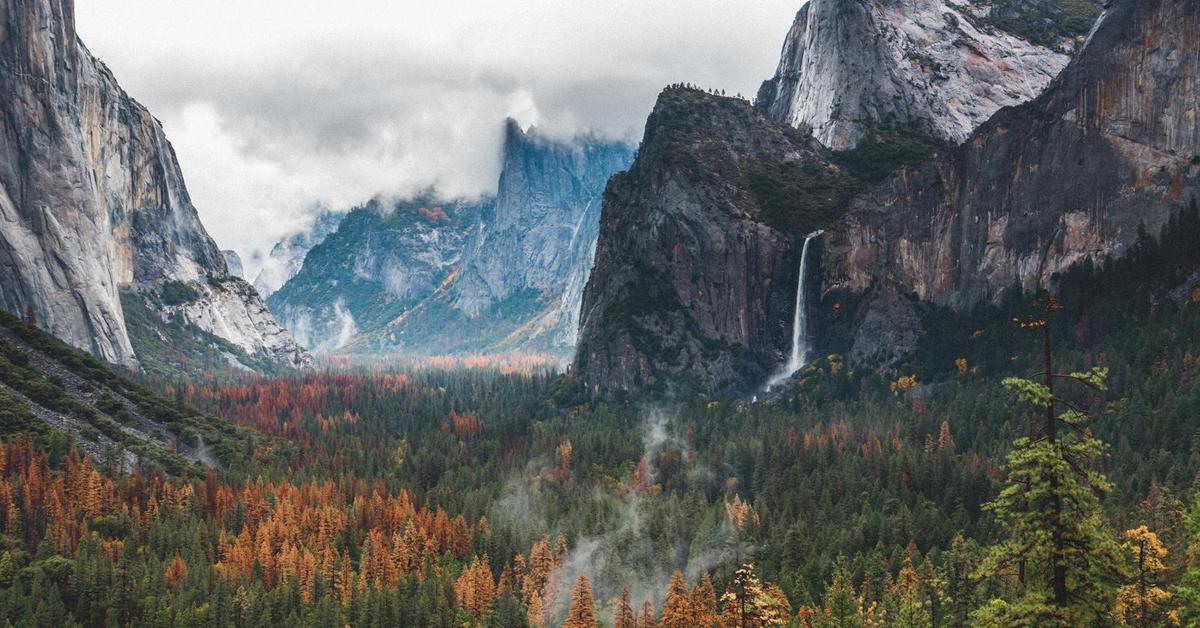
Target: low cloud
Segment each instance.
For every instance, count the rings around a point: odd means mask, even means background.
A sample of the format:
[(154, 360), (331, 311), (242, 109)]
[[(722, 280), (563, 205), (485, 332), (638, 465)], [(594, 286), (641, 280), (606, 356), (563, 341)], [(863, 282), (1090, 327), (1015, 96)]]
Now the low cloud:
[(666, 84), (683, 81), (750, 95), (773, 71), (783, 37), (800, 2), (793, 0), (699, 0), (586, 2), (582, 0), (523, 0), (519, 2), (404, 0), (357, 0), (338, 4), (313, 0), (218, 0), (168, 3), (157, 0), (110, 0), (78, 3), (77, 18), (81, 39), (112, 68), (124, 87), (161, 119), (178, 153), (195, 202), (209, 230), (223, 248), (236, 249), (249, 264), (278, 238), (305, 226), (317, 205), (344, 209), (379, 194), (405, 196), (434, 185), (445, 194), (472, 196), (492, 191), (496, 183), (503, 118), (509, 115), (560, 137), (590, 131), (606, 136), (637, 139), (657, 92)]

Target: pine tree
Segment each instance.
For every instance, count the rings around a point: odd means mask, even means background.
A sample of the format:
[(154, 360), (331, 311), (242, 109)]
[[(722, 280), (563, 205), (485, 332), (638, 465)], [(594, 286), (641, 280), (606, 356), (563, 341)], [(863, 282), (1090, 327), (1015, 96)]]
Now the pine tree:
[(887, 619), (889, 626), (897, 628), (924, 628), (932, 624), (933, 620), (930, 602), (923, 594), (917, 573), (912, 564), (911, 555), (905, 555), (904, 563), (896, 579), (890, 586), (886, 597)]
[(760, 628), (786, 625), (790, 618), (790, 609), (784, 593), (775, 585), (765, 586), (754, 573), (754, 563), (747, 563), (736, 571), (727, 591), (721, 598), (724, 608), (722, 615), (722, 624), (728, 628)]
[(959, 532), (951, 542), (950, 549), (944, 556), (941, 572), (945, 585), (945, 592), (948, 599), (946, 618), (952, 626), (969, 626), (969, 615), (976, 605), (976, 588), (975, 574), (978, 564), (978, 555)]
[(597, 621), (595, 615), (594, 602), (589, 581), (584, 575), (580, 575), (572, 591), (569, 609), (562, 628), (597, 628)]
[(692, 614), (688, 586), (681, 571), (675, 570), (669, 581), (667, 595), (658, 624), (662, 628), (691, 628), (695, 625)]
[(187, 573), (187, 566), (177, 551), (173, 558), (169, 563), (164, 572), (164, 579), (168, 588), (175, 589), (180, 585)]
[(834, 570), (832, 582), (825, 591), (824, 598), (824, 605), (813, 624), (818, 628), (862, 628), (867, 625), (866, 616), (862, 598), (855, 592), (849, 573), (843, 561), (839, 561)]
[[(1108, 480), (1094, 467), (1106, 448), (1086, 427), (1089, 416), (1077, 406), (1055, 394), (1054, 385), (1058, 380), (1073, 381), (1099, 393), (1106, 390), (1107, 369), (1061, 375), (1053, 371), (1049, 318), (1056, 306), (1051, 300), (1044, 319), (1023, 324), (1025, 328), (1043, 330), (1045, 367), (1043, 383), (1015, 377), (1004, 379), (1004, 385), (1016, 391), (1020, 400), (1045, 412), (1041, 430), (1017, 440), (1006, 462), (1007, 483), (997, 498), (985, 506), (1006, 530), (1007, 539), (991, 548), (977, 572), (984, 577), (1015, 577), (1019, 583), (1016, 595), (991, 600), (973, 617), (976, 624), (992, 626), (1075, 626), (1101, 621), (1098, 609), (1111, 608), (1111, 589), (1104, 585), (1113, 580), (1120, 557), (1113, 536), (1102, 515), (1099, 496), (1112, 489)], [(1056, 415), (1059, 406), (1068, 408)]]
[(637, 628), (636, 616), (631, 604), (629, 589), (625, 588), (622, 592), (613, 620), (613, 628)]

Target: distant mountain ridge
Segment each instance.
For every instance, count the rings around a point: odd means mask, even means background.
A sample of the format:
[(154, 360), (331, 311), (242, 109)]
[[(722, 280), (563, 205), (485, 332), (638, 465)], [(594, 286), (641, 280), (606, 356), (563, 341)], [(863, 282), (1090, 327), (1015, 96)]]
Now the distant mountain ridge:
[[(225, 259), (205, 230), (190, 199), (176, 157), (157, 120), (120, 88), (110, 71), (90, 54), (75, 35), (74, 0), (30, 0), (0, 3), (0, 123), (8, 130), (0, 138), (0, 308), (22, 316), (28, 311), (49, 332), (106, 360), (128, 365), (163, 356), (138, 356), (132, 336), (163, 334), (163, 325), (191, 325), (213, 340), (228, 341), (245, 361), (261, 360), (290, 367), (308, 365), (310, 358), (275, 321), (250, 285), (230, 275)], [(151, 328), (131, 329), (122, 302), (127, 292), (150, 296), (148, 303), (158, 303), (163, 287), (185, 284), (189, 307), (145, 319)]]
[(343, 348), (362, 333), (382, 329), (435, 293), (456, 271), (466, 241), (490, 201), (444, 201), (428, 196), (387, 206), (376, 200), (351, 211), (340, 221), (337, 229), (308, 252), (298, 273), (267, 299), (271, 309), (302, 343), (318, 351), (331, 351)]
[(445, 200), (432, 193), (385, 208), (378, 200), (349, 213), (332, 232), (308, 252), (298, 273), (268, 300), (271, 308), (303, 342), (322, 351), (397, 352), (431, 355), (525, 350), (567, 355), (573, 347), (582, 289), (592, 262), (604, 185), (610, 176), (629, 164), (634, 150), (626, 144), (585, 136), (569, 141), (550, 139), (509, 119), (506, 123), (501, 172), (496, 195), (479, 199)]

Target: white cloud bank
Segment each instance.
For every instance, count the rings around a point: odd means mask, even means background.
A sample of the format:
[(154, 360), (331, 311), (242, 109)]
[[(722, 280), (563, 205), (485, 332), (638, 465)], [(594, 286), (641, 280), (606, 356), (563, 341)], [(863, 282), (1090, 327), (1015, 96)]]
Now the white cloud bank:
[(222, 247), (236, 249), (249, 264), (280, 237), (305, 225), (318, 205), (344, 209), (378, 194), (403, 195), (433, 185), (451, 196), (492, 192), (497, 178), (501, 122), (507, 115), (563, 136), (585, 131), (636, 140), (657, 92), (666, 84), (683, 81), (750, 95), (772, 71), (799, 0), (504, 0), (250, 0), (77, 0), (79, 36), (112, 69), (125, 88), (160, 118), (178, 153), (192, 196), (207, 227)]

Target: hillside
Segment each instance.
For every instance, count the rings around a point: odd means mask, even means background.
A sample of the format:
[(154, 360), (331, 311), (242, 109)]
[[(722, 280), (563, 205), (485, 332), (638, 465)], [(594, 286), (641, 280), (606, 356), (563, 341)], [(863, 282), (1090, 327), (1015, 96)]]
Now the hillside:
[(200, 475), (205, 468), (236, 464), (245, 448), (260, 440), (247, 431), (163, 397), (80, 350), (72, 348), (9, 315), (0, 312), (0, 431), (5, 437), (23, 433), (33, 434), (49, 448), (61, 452), (72, 446), (100, 461), (110, 462), (120, 469), (148, 471), (161, 470), (174, 475)]

